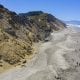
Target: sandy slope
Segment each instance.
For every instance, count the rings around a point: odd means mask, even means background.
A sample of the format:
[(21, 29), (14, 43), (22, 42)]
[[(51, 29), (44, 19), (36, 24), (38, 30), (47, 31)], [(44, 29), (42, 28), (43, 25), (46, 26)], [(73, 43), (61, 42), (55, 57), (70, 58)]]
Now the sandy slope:
[(78, 32), (75, 30), (71, 28), (67, 28), (69, 29), (64, 29), (63, 31), (55, 32), (51, 34), (52, 39), (49, 42), (41, 43), (40, 47), (39, 52), (33, 59), (33, 60), (29, 62), (29, 63), (25, 65), (27, 66), (20, 68), (22, 67), (17, 67), (6, 72), (2, 74), (0, 74), (0, 80), (80, 80), (80, 67), (79, 69), (80, 65), (80, 32)]

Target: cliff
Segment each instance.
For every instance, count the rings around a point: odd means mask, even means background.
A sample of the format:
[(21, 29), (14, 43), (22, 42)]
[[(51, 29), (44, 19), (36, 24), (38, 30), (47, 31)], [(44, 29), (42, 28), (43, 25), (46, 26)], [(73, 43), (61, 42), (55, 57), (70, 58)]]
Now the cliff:
[(33, 43), (41, 41), (45, 41), (45, 40), (50, 34), (53, 30), (56, 30), (57, 31), (61, 29), (66, 28), (66, 25), (61, 21), (52, 15), (47, 13), (45, 13), (41, 11), (34, 11), (26, 13), (22, 13), (18, 14), (9, 10), (4, 7), (5, 6), (0, 5), (0, 60), (2, 60), (12, 65), (18, 63), (23, 59), (24, 59), (29, 56), (33, 54), (34, 54), (34, 49), (35, 51), (33, 44)]

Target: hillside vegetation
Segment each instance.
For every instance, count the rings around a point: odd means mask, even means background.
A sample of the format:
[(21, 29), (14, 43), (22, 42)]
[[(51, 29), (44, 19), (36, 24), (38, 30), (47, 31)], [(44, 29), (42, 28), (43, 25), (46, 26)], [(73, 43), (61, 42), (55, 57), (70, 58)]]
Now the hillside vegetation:
[(57, 30), (57, 31), (61, 29), (65, 28), (66, 25), (61, 21), (53, 16), (53, 15), (46, 13), (45, 13), (41, 11), (35, 11), (26, 13), (22, 13), (18, 14), (9, 10), (4, 7), (5, 6), (0, 5), (0, 60), (2, 60), (10, 64), (11, 65), (13, 65), (20, 62), (23, 59), (25, 59), (31, 55), (33, 55), (36, 49), (35, 48), (33, 45), (33, 43), (41, 41), (45, 41), (45, 40), (50, 34), (53, 30)]

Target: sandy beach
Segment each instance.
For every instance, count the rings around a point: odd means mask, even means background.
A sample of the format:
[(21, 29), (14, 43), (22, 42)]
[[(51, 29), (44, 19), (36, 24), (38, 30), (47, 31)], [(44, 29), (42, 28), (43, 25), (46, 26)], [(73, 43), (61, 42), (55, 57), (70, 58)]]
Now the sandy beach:
[(69, 28), (71, 27), (67, 28), (61, 31), (57, 32), (55, 32), (51, 33), (51, 40), (47, 42), (39, 43), (40, 47), (39, 45), (39, 50), (38, 52), (32, 60), (25, 64), (25, 66), (23, 67), (18, 66), (5, 72), (5, 73), (0, 74), (0, 80), (80, 80), (80, 75), (79, 77), (80, 73), (80, 34), (79, 30), (78, 32), (73, 28)]

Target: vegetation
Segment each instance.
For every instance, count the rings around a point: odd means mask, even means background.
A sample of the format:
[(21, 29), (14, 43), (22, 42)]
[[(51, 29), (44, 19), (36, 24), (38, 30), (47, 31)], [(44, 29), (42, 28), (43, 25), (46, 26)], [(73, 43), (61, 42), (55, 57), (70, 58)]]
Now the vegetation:
[(0, 59), (1, 59), (6, 62), (12, 65), (17, 63), (21, 61), (22, 59), (26, 59), (26, 55), (27, 57), (27, 58), (31, 55), (35, 54), (34, 53), (34, 48), (33, 44), (34, 42), (45, 41), (45, 40), (50, 34), (53, 30), (58, 30), (64, 28), (65, 28), (65, 27), (64, 23), (63, 23), (50, 14), (44, 13), (41, 11), (35, 11), (27, 13), (16, 14), (15, 12), (12, 12), (5, 8), (1, 5), (0, 6)]

